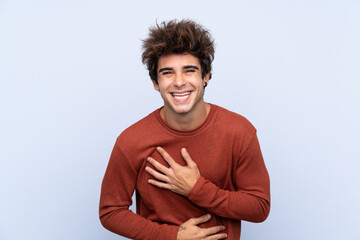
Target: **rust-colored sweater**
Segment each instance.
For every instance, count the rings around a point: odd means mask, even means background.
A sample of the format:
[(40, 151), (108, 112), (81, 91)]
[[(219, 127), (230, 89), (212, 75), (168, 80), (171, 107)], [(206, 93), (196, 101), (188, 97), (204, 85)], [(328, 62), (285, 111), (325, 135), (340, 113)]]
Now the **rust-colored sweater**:
[[(199, 127), (191, 131), (179, 131), (170, 127), (161, 119), (160, 108), (128, 128), (119, 136), (114, 146), (102, 184), (100, 204), (100, 218), (104, 227), (113, 232), (132, 239), (167, 240), (176, 240), (179, 225), (193, 217), (199, 217), (210, 212), (213, 218), (199, 227), (209, 227), (223, 224), (229, 239), (240, 239), (241, 220), (256, 222), (264, 221), (268, 215), (270, 207), (270, 188), (269, 177), (263, 159), (256, 134), (256, 129), (242, 116), (215, 105), (211, 105), (211, 109), (204, 123)], [(149, 155), (166, 166), (166, 163), (154, 148), (161, 145), (180, 165), (187, 165), (181, 156), (180, 149), (185, 147), (200, 170), (201, 176), (188, 194), (184, 196), (150, 185), (147, 180), (152, 177), (145, 171), (145, 167), (149, 165), (146, 160)], [(132, 202), (132, 194), (136, 188), (136, 214), (128, 209)]]

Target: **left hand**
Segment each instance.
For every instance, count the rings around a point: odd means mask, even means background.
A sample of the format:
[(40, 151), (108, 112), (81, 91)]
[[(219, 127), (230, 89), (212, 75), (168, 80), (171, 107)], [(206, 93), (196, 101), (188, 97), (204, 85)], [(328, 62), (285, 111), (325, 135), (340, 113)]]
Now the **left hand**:
[(192, 188), (200, 177), (200, 172), (195, 162), (191, 158), (189, 154), (185, 148), (181, 148), (181, 154), (188, 166), (182, 166), (175, 162), (171, 156), (161, 147), (157, 147), (157, 150), (168, 164), (169, 164), (170, 168), (168, 168), (158, 162), (154, 158), (148, 157), (148, 162), (154, 166), (158, 171), (155, 170), (149, 167), (147, 167), (144, 169), (156, 179), (150, 179), (147, 181), (151, 184), (160, 188), (166, 189), (182, 195), (186, 195)]

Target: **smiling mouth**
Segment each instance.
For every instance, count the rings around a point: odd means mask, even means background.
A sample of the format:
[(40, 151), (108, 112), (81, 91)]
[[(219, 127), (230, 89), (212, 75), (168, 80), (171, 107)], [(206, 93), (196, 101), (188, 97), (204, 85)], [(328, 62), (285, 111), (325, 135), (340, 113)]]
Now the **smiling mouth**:
[(191, 94), (190, 90), (189, 92), (177, 93), (171, 93), (172, 96), (177, 99), (184, 99), (190, 95)]

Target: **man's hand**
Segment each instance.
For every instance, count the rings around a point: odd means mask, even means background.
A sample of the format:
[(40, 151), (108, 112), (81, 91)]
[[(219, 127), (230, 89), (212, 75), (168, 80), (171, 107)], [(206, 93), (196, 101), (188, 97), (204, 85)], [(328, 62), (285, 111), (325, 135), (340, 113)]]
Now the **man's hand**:
[(157, 147), (157, 151), (161, 154), (165, 161), (169, 164), (170, 168), (168, 168), (158, 162), (154, 159), (150, 157), (147, 159), (149, 163), (153, 165), (158, 171), (157, 171), (147, 166), (145, 170), (153, 176), (156, 180), (150, 179), (148, 182), (151, 184), (160, 188), (167, 189), (182, 195), (186, 195), (192, 188), (200, 177), (200, 173), (198, 168), (195, 162), (191, 158), (189, 154), (185, 148), (181, 148), (181, 154), (188, 166), (182, 166), (176, 163), (172, 158), (165, 150), (160, 147)]
[(191, 240), (204, 239), (209, 240), (220, 239), (224, 239), (228, 236), (227, 235), (226, 233), (218, 233), (224, 230), (226, 228), (223, 226), (218, 226), (207, 228), (201, 228), (196, 225), (206, 222), (211, 218), (210, 214), (205, 215), (198, 218), (192, 218), (182, 224), (179, 229), (177, 236), (177, 240)]

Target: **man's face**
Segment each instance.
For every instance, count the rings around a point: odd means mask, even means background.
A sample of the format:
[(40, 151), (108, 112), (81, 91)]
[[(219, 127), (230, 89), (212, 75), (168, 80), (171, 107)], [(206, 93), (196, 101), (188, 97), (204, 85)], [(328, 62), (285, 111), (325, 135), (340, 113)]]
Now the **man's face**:
[(204, 95), (204, 82), (209, 80), (209, 73), (202, 80), (201, 71), (201, 67), (198, 58), (190, 54), (173, 54), (171, 55), (161, 56), (158, 61), (158, 67), (157, 71), (158, 79), (158, 85), (153, 80), (154, 88), (160, 92), (164, 102), (164, 111), (173, 114), (178, 114), (195, 113), (200, 108), (204, 106), (203, 93)]

